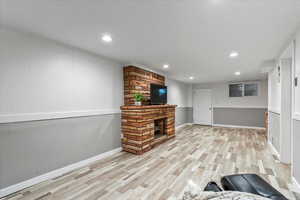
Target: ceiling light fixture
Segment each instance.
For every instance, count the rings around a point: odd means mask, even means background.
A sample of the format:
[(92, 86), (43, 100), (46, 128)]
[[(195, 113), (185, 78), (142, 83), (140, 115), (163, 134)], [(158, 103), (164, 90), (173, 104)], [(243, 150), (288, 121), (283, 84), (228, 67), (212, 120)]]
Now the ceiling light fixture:
[(190, 76), (189, 79), (192, 80), (195, 78), (192, 76)]
[(107, 43), (112, 42), (112, 38), (111, 35), (107, 34), (103, 34), (102, 37), (102, 41), (107, 42)]
[(234, 73), (236, 76), (239, 76), (241, 73), (238, 71)]
[(239, 53), (235, 51), (232, 51), (229, 55), (230, 58), (235, 58), (239, 56)]
[(163, 67), (164, 69), (168, 69), (169, 67), (169, 65), (168, 64), (164, 64)]

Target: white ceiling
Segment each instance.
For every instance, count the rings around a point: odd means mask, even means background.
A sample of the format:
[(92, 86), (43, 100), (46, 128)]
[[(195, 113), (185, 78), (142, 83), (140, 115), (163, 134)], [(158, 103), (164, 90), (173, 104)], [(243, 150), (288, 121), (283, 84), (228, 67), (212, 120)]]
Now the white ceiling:
[[(264, 79), (267, 75), (260, 73), (263, 63), (275, 58), (296, 30), (300, 22), (300, 0), (294, 0), (87, 0), (0, 0), (2, 8), (2, 23), (21, 30), (35, 33), (117, 60), (124, 64), (138, 63), (156, 70), (161, 70), (164, 63), (168, 63), (170, 67), (165, 73), (171, 77), (181, 81), (190, 82), (188, 76), (195, 76), (194, 82), (210, 82)], [(112, 33), (113, 40), (112, 44), (103, 44), (100, 37), (102, 33)], [(233, 49), (241, 54), (237, 59), (229, 59), (228, 55)], [(241, 77), (234, 76), (235, 71), (241, 71)]]

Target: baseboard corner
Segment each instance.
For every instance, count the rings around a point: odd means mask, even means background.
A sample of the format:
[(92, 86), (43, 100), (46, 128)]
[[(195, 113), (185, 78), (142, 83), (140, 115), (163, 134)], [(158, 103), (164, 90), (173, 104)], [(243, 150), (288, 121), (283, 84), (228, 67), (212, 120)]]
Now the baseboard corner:
[(270, 147), (272, 151), (278, 158), (280, 161), (280, 154), (279, 153), (270, 141), (268, 139), (268, 144)]
[(295, 186), (296, 186), (299, 191), (300, 191), (300, 184), (299, 183), (293, 175), (292, 177), (292, 181)]

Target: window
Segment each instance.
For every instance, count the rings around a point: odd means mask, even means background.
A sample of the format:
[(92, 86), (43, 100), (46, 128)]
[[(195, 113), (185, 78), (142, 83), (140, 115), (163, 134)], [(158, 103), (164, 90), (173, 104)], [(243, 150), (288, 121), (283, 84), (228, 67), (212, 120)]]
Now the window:
[(258, 96), (258, 87), (256, 83), (252, 84), (254, 83), (250, 84), (244, 84), (244, 96)]
[(242, 97), (243, 95), (243, 84), (230, 84), (229, 87), (229, 96), (232, 97)]
[(252, 96), (258, 96), (258, 83), (239, 83), (237, 84), (229, 84), (229, 97), (235, 97)]

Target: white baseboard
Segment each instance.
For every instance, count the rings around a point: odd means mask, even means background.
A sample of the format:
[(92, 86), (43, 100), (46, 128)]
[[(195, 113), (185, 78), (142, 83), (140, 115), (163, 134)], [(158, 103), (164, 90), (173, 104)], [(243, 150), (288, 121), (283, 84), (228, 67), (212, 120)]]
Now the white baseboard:
[(268, 109), (268, 107), (262, 106), (225, 106), (219, 105), (221, 106), (216, 105), (212, 107), (215, 108), (225, 108), (232, 109), (230, 108), (235, 109)]
[(212, 126), (212, 124), (210, 123), (204, 123), (200, 122), (202, 123), (194, 123), (194, 124), (208, 126)]
[(0, 190), (0, 198), (16, 192), (23, 189), (39, 183), (44, 181), (58, 177), (64, 174), (74, 170), (88, 165), (94, 162), (112, 155), (114, 154), (122, 151), (122, 148), (120, 147), (93, 157), (89, 158), (90, 159), (83, 160), (73, 164), (64, 167), (47, 173), (30, 179), (14, 185), (4, 188)]
[(260, 127), (248, 126), (242, 126), (232, 125), (218, 124), (213, 124), (213, 126), (220, 127), (236, 128), (243, 128), (252, 129), (265, 130), (265, 128), (264, 127)]
[(175, 130), (179, 129), (187, 125), (192, 125), (192, 123), (185, 123), (183, 124), (182, 124), (178, 126), (175, 127)]
[(269, 112), (280, 115), (280, 113), (281, 113), (279, 109), (273, 109), (269, 108), (268, 111)]
[(276, 155), (280, 161), (280, 155), (276, 149), (270, 141), (268, 141), (269, 147), (270, 145), (272, 152), (273, 150), (274, 155), (275, 153)]
[(297, 188), (300, 192), (300, 185), (294, 176), (292, 176), (292, 181), (293, 183)]

